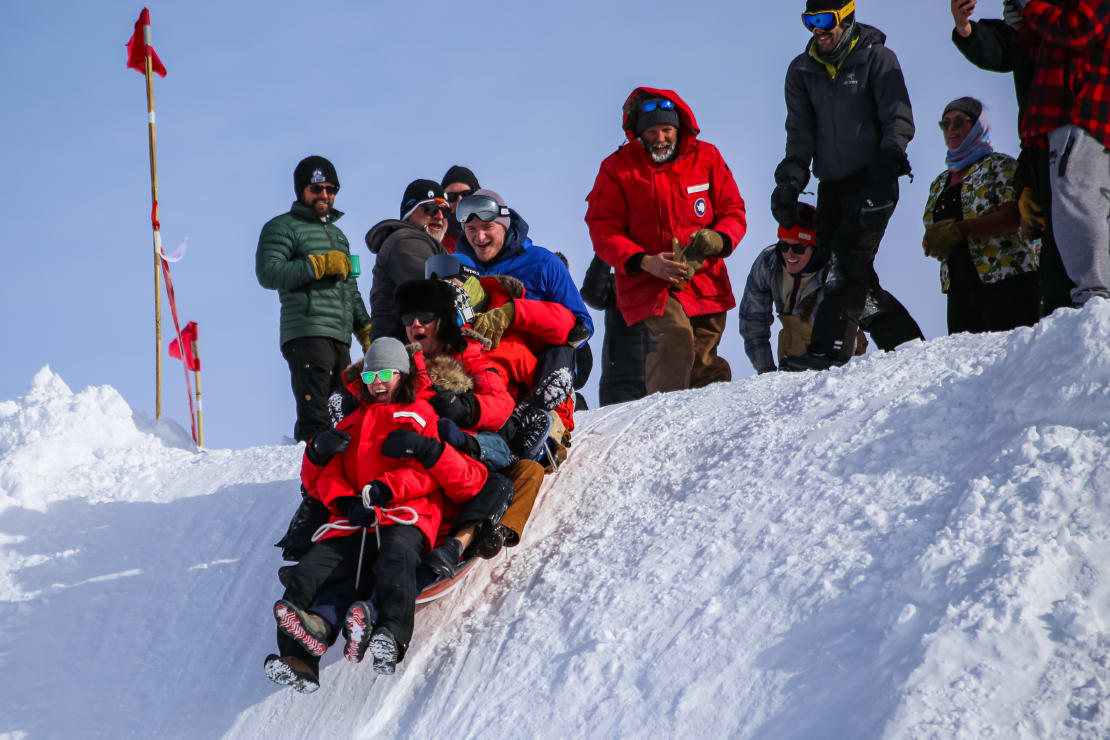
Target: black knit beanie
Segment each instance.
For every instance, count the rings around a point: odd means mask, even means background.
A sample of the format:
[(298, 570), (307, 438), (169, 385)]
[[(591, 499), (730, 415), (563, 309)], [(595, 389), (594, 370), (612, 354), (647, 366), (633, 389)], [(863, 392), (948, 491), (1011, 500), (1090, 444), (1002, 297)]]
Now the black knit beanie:
[(446, 197), (441, 186), (433, 180), (419, 179), (410, 183), (405, 190), (400, 207), (400, 219), (404, 220), (419, 204), (441, 200), (446, 205)]
[(965, 113), (973, 123), (977, 122), (982, 114), (983, 106), (979, 100), (969, 96), (965, 96), (952, 101), (944, 109), (942, 116), (954, 110)]
[(480, 188), (478, 180), (474, 174), (469, 168), (459, 165), (454, 165), (446, 172), (441, 181), (440, 186), (444, 188), (453, 183), (461, 183), (466, 184), (471, 189), (476, 190)]
[[(637, 104), (636, 135), (639, 136), (650, 127), (660, 125), (669, 125), (680, 129), (680, 120), (677, 108), (673, 107), (669, 109), (658, 107), (651, 111), (645, 112), (639, 109), (644, 104), (652, 99), (647, 99)], [(660, 98), (655, 100), (664, 100)]]
[(314, 155), (304, 158), (296, 167), (294, 173), (294, 189), (298, 200), (302, 196), (304, 189), (310, 185), (325, 182), (330, 182), (338, 188), (340, 184), (336, 170), (329, 160), (321, 156)]

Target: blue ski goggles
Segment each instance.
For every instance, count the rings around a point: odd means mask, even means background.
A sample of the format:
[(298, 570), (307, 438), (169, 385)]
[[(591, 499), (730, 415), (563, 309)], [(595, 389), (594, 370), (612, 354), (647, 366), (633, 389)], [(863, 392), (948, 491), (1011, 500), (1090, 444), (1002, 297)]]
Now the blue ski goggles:
[(801, 17), (804, 25), (809, 31), (820, 30), (828, 31), (836, 27), (849, 15), (855, 11), (855, 5), (854, 0), (850, 0), (843, 8), (836, 10), (809, 12), (802, 13)]
[(640, 108), (641, 112), (650, 112), (658, 109), (667, 110), (674, 110), (675, 106), (673, 101), (667, 99), (650, 100), (643, 103)]

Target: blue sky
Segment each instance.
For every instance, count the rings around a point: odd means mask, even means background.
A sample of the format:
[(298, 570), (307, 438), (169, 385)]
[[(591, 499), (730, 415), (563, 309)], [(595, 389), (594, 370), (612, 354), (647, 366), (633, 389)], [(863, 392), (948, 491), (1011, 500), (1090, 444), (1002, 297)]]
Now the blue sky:
[[(451, 164), (465, 164), (525, 217), (535, 243), (567, 254), (578, 283), (593, 255), (584, 221), (585, 199), (601, 161), (622, 142), (619, 105), (638, 84), (675, 89), (693, 107), (705, 139), (720, 147), (748, 204), (749, 233), (727, 263), (738, 300), (757, 251), (776, 239), (767, 204), (785, 141), (782, 85), (786, 66), (808, 40), (798, 16), (805, 3), (639, 3), (565, 2), (556, 4), (427, 2), (417, 6), (370, 2), (201, 2), (150, 5), (155, 46), (170, 74), (155, 81), (163, 237), (168, 252), (188, 238), (188, 256), (172, 267), (182, 319), (200, 324), (207, 445), (230, 448), (277, 443), (292, 430), (294, 412), (288, 376), (278, 345), (278, 298), (255, 282), (253, 263), (259, 228), (292, 203), (292, 168), (305, 154), (324, 154), (336, 164), (343, 187), (335, 205), (347, 214), (339, 223), (370, 270), (362, 235), (379, 220), (395, 217), (404, 185), (418, 177), (438, 179)], [(5, 100), (0, 135), (6, 172), (0, 195), (10, 208), (3, 238), (8, 278), (0, 295), (6, 361), (0, 365), (0, 401), (21, 395), (37, 370), (48, 363), (73, 388), (110, 383), (136, 410), (154, 415), (153, 266), (143, 77), (125, 68), (125, 45), (142, 5), (115, 2), (54, 4), (9, 0), (0, 34), (0, 89)], [(995, 149), (1017, 154), (1016, 109), (1010, 77), (978, 71), (965, 62), (949, 41), (952, 23), (947, 0), (857, 0), (858, 18), (884, 30), (905, 71), (919, 131), (909, 150), (916, 181), (902, 180), (902, 198), (875, 264), (883, 284), (907, 306), (930, 339), (946, 332), (936, 262), (921, 255), (921, 216), (930, 180), (943, 169), (944, 147), (936, 123), (946, 102), (962, 95), (977, 95), (991, 111)], [(164, 358), (164, 415), (189, 426), (180, 363)], [(732, 312), (721, 350), (738, 378), (751, 374)], [(990, 18), (1000, 16), (1002, 0), (979, 3)], [(586, 397), (596, 400), (596, 375)], [(170, 339), (168, 311), (163, 345)]]

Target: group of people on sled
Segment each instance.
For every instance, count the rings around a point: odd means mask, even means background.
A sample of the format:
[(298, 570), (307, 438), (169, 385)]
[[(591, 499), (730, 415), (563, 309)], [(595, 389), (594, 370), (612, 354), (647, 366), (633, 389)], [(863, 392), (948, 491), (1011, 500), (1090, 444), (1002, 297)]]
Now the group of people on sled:
[[(264, 661), (268, 678), (306, 693), (319, 687), (319, 657), (343, 634), (346, 659), (358, 663), (371, 654), (376, 673), (393, 673), (410, 645), (418, 593), (453, 576), (475, 558), (489, 558), (520, 543), (543, 478), (564, 460), (590, 366), (593, 325), (585, 304), (606, 312), (600, 388), (601, 405), (731, 380), (731, 367), (717, 350), (735, 300), (725, 263), (748, 231), (745, 203), (719, 149), (703, 140), (691, 108), (672, 90), (638, 86), (620, 106), (626, 142), (600, 164), (585, 217), (596, 256), (579, 292), (562, 257), (531, 242), (527, 221), (464, 166), (452, 166), (440, 181), (417, 179), (404, 190), (397, 219), (380, 221), (364, 237), (373, 265), (368, 310), (356, 282), (361, 268), (337, 222), (338, 173), (325, 157), (307, 156), (294, 170), (295, 203), (262, 228), (256, 255), (257, 280), (280, 294), (281, 340), (297, 408), (294, 438), (305, 443), (300, 506), (279, 546), (291, 564), (278, 570), (285, 592), (274, 606), (279, 650)], [(1021, 111), (1022, 156), (1017, 159), (992, 151), (987, 113), (979, 100), (964, 95), (945, 106), (940, 123), (948, 156), (925, 204), (923, 250), (939, 261), (950, 331), (996, 331), (1032, 324), (1055, 309), (1110, 295), (1110, 229), (1104, 200), (1110, 189), (1110, 122), (1101, 101), (1109, 68), (1110, 0), (1002, 0), (1002, 20), (970, 21), (978, 0), (951, 0), (956, 47), (979, 67), (1014, 73)], [(924, 335), (905, 307), (880, 285), (873, 261), (899, 198), (898, 178), (911, 173), (906, 148), (915, 131), (910, 99), (898, 61), (881, 31), (856, 20), (855, 0), (808, 0), (801, 20), (811, 39), (786, 71), (786, 155), (777, 168), (770, 210), (778, 225), (778, 241), (757, 254), (740, 303), (740, 333), (757, 372), (822, 370), (845, 364), (873, 341), (884, 352)], [(813, 173), (819, 181), (815, 206), (799, 200)], [(776, 364), (769, 340), (775, 314), (781, 321)], [(364, 358), (351, 363), (351, 336), (358, 338)]]

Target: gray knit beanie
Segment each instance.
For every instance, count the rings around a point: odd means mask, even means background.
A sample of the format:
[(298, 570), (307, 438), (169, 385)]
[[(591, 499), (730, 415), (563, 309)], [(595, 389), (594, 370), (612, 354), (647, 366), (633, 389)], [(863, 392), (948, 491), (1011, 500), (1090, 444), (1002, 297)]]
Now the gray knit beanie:
[(952, 101), (944, 109), (942, 116), (952, 111), (957, 111), (965, 113), (969, 118), (973, 124), (979, 120), (983, 110), (983, 104), (978, 100), (969, 96), (965, 96)]
[(403, 373), (409, 373), (410, 365), (410, 357), (404, 345), (398, 339), (391, 337), (380, 337), (372, 342), (364, 356), (363, 367), (364, 371), (388, 369), (398, 370)]

